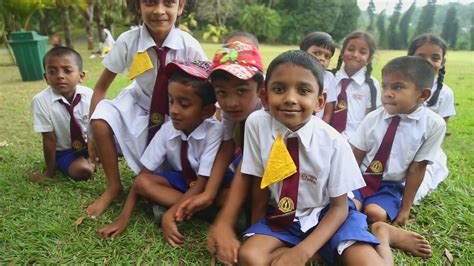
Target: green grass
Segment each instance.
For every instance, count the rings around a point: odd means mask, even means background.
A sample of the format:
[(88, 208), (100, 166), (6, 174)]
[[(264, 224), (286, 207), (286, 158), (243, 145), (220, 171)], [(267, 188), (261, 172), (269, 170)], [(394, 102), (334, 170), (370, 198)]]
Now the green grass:
[[(120, 263), (129, 264), (210, 264), (211, 256), (205, 251), (205, 241), (208, 224), (199, 220), (183, 224), (180, 228), (188, 238), (184, 247), (173, 248), (163, 242), (160, 229), (154, 226), (151, 216), (146, 213), (144, 205), (140, 204), (130, 222), (128, 229), (114, 241), (100, 239), (95, 233), (97, 229), (110, 222), (119, 214), (124, 201), (114, 202), (99, 220), (86, 219), (77, 229), (74, 225), (77, 218), (85, 214), (85, 207), (104, 191), (105, 185), (103, 171), (98, 171), (94, 180), (86, 182), (74, 182), (58, 174), (55, 178), (39, 182), (28, 182), (22, 177), (30, 172), (44, 169), (40, 135), (33, 132), (30, 104), (31, 97), (45, 87), (44, 81), (22, 82), (16, 66), (7, 65), (8, 59), (5, 50), (0, 50), (0, 137), (0, 143), (6, 141), (9, 145), (0, 147), (0, 213), (1, 229), (0, 263), (31, 264), (101, 263), (114, 264)], [(445, 141), (443, 146), (449, 157), (450, 176), (436, 192), (424, 199), (421, 205), (414, 208), (412, 216), (417, 221), (406, 228), (424, 234), (432, 244), (434, 257), (425, 261), (396, 251), (396, 264), (446, 264), (447, 260), (443, 255), (445, 248), (451, 252), (458, 265), (469, 265), (474, 261), (473, 196), (474, 148), (474, 91), (474, 52), (450, 52), (448, 54), (446, 83), (455, 91), (457, 117), (450, 120), (448, 131), (452, 134)], [(100, 59), (90, 59), (84, 44), (76, 44), (84, 58), (87, 75), (85, 85), (93, 87), (102, 70)], [(402, 51), (379, 51), (375, 59), (374, 75), (380, 79), (380, 68), (391, 58), (406, 53)], [(266, 65), (279, 53), (287, 49), (297, 47), (261, 45), (261, 49)], [(121, 74), (110, 87), (108, 98), (114, 97), (129, 81)], [(120, 161), (123, 182), (127, 188), (133, 180), (133, 173)], [(204, 47), (210, 58), (218, 46), (205, 43)]]

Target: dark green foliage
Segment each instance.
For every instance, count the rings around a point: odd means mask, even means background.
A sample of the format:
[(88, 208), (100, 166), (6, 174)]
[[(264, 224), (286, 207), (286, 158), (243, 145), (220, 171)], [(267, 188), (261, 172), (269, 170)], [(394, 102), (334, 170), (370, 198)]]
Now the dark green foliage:
[(413, 2), (409, 9), (404, 13), (400, 21), (399, 26), (399, 43), (400, 47), (398, 48), (404, 49), (407, 47), (408, 43), (408, 36), (409, 32), (408, 32), (412, 16), (416, 8), (416, 2)]
[(255, 35), (260, 41), (275, 40), (280, 34), (281, 29), (280, 27), (281, 23), (281, 19), (279, 14), (274, 10), (263, 5), (249, 5), (244, 8), (242, 13), (240, 22), (242, 27), (242, 29)]
[(369, 18), (369, 23), (366, 29), (366, 31), (370, 32), (374, 32), (375, 28), (374, 29), (375, 11), (375, 5), (373, 0), (370, 0), (367, 10), (367, 11)]
[(334, 27), (332, 31), (327, 31), (332, 35), (333, 39), (337, 41), (342, 39), (348, 34), (353, 31), (357, 29), (357, 21), (360, 14), (360, 10), (357, 4), (357, 0), (343, 0), (341, 3), (340, 13), (335, 23)]
[(379, 38), (378, 41), (378, 47), (383, 48), (387, 47), (386, 46), (386, 42), (385, 37), (386, 33), (385, 28), (385, 10), (383, 10), (377, 17), (376, 25)]
[(459, 24), (457, 16), (457, 11), (455, 7), (456, 6), (451, 6), (448, 11), (445, 18), (441, 35), (444, 40), (449, 44), (449, 47), (454, 48), (456, 47), (457, 37), (457, 36), (459, 29)]
[(391, 49), (396, 49), (400, 48), (398, 35), (397, 28), (398, 22), (400, 18), (401, 14), (402, 5), (402, 1), (400, 0), (395, 7), (394, 12), (390, 18), (389, 22), (388, 33), (388, 48)]
[(419, 18), (417, 26), (416, 35), (419, 35), (425, 33), (431, 32), (433, 27), (434, 23), (436, 8), (436, 0), (428, 0), (428, 3), (423, 7), (422, 12)]

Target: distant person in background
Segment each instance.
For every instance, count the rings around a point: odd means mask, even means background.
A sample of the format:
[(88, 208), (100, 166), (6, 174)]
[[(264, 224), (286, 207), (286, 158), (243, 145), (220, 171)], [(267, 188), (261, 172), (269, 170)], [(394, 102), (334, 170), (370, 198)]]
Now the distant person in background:
[(104, 28), (102, 32), (104, 39), (103, 46), (102, 44), (102, 49), (100, 49), (101, 57), (104, 57), (111, 49), (114, 46), (115, 42), (114, 38), (113, 38), (112, 34), (108, 29)]
[(62, 42), (60, 37), (57, 33), (53, 33), (50, 38), (51, 42), (51, 45), (54, 47), (58, 46), (62, 46)]

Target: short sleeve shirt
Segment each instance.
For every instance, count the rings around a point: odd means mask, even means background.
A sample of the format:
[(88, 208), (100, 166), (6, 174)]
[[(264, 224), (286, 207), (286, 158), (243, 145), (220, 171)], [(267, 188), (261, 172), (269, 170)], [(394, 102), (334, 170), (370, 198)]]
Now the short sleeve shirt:
[[(353, 81), (348, 86), (346, 89), (348, 104), (348, 109), (346, 129), (341, 134), (348, 139), (355, 131), (366, 115), (367, 109), (372, 107), (371, 100), (371, 94), (369, 85), (365, 81), (365, 70), (361, 69), (351, 77)], [(334, 83), (336, 94), (337, 96), (341, 91), (341, 80), (349, 77), (346, 72), (343, 70), (336, 74)], [(371, 77), (374, 83), (376, 90), (376, 106), (380, 106), (381, 101), (379, 85), (378, 81), (373, 77)]]
[[(147, 52), (153, 64), (153, 68), (136, 77), (135, 80), (137, 84), (146, 96), (151, 97), (156, 79), (159, 62), (155, 48), (156, 44), (145, 26), (141, 26), (123, 33), (119, 37), (111, 50), (106, 56), (102, 62), (105, 67), (112, 72), (117, 73), (121, 73), (130, 67), (137, 52)], [(162, 47), (168, 47), (169, 49), (166, 58), (166, 64), (173, 60), (185, 61), (186, 60), (207, 60), (207, 57), (198, 41), (189, 34), (177, 28), (172, 28), (170, 32), (164, 41)]]
[[(433, 106), (428, 106), (431, 110), (438, 114), (442, 117), (451, 117), (456, 115), (454, 101), (454, 95), (452, 89), (445, 84), (443, 84), (443, 85), (440, 92), (438, 100)], [(425, 102), (426, 107), (428, 102), (429, 101), (438, 88), (437, 77), (436, 79), (433, 86), (431, 92), (432, 90), (431, 96)]]
[[(419, 162), (426, 161), (430, 164), (436, 159), (438, 150), (443, 140), (446, 129), (446, 125), (443, 119), (438, 115), (424, 106), (420, 106), (413, 112), (409, 114), (402, 114), (400, 122), (396, 132), (389, 157), (387, 161), (387, 165), (384, 170), (383, 180), (388, 181), (404, 182), (406, 177), (408, 168), (413, 161)], [(382, 107), (368, 114), (357, 130), (348, 141), (358, 149), (367, 152), (360, 166), (360, 171), (365, 172), (375, 156), (380, 146), (389, 124), (393, 115), (388, 114), (384, 108)]]
[[(299, 186), (296, 216), (301, 224), (301, 230), (305, 232), (317, 224), (320, 211), (329, 204), (330, 197), (337, 197), (364, 186), (365, 184), (352, 151), (347, 141), (330, 126), (318, 118), (313, 116), (302, 128), (295, 132), (291, 131), (272, 117), (270, 113), (261, 109), (251, 114), (247, 120), (245, 131), (245, 147), (243, 155), (241, 173), (262, 177), (266, 167), (272, 146), (279, 132), (285, 141), (290, 137), (297, 137), (299, 141)], [(269, 186), (272, 196), (272, 204), (276, 204), (279, 200), (283, 182), (278, 182)]]
[[(223, 134), (223, 140), (226, 141), (232, 139), (234, 136), (234, 132), (236, 124), (235, 122), (231, 120), (229, 116), (224, 112), (222, 110), (222, 114)], [(262, 105), (260, 101), (261, 100), (258, 100), (256, 105), (255, 110), (259, 110), (262, 109)]]
[[(33, 97), (32, 104), (34, 131), (42, 133), (49, 132), (54, 132), (56, 136), (56, 150), (64, 150), (71, 149), (70, 128), (70, 115), (69, 113), (61, 101), (68, 103), (65, 97), (60, 94), (49, 86)], [(74, 115), (80, 126), (85, 140), (87, 139), (87, 128), (89, 121), (89, 109), (93, 91), (88, 87), (77, 85), (74, 97), (78, 94), (81, 94), (81, 100), (74, 108)]]
[[(335, 86), (333, 85), (334, 79), (334, 75), (329, 71), (325, 71), (324, 76), (324, 90), (325, 90), (327, 94), (327, 98), (326, 102), (329, 103), (331, 103), (336, 102), (337, 98), (337, 96), (335, 90)], [(324, 109), (317, 113), (316, 114), (317, 117), (322, 118), (324, 114)]]
[[(183, 132), (174, 128), (171, 121), (165, 123), (153, 138), (143, 154), (140, 160), (145, 167), (151, 171), (156, 172), (167, 170), (182, 171), (180, 155), (182, 140), (188, 140), (188, 158), (193, 169), (197, 175), (209, 177), (215, 160), (216, 155), (222, 141), (222, 123), (212, 118), (205, 120), (192, 132), (188, 136)], [(168, 166), (172, 169), (166, 169), (165, 166)]]

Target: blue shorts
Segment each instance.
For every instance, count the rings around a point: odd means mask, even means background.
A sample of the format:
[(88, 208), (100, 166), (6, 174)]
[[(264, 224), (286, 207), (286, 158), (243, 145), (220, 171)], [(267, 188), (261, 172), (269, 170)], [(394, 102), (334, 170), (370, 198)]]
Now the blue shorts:
[[(368, 227), (366, 219), (366, 215), (357, 211), (352, 200), (348, 199), (349, 203), (349, 212), (346, 219), (329, 241), (324, 244), (317, 252), (321, 256), (328, 262), (333, 263), (337, 250), (338, 244), (342, 241), (355, 241), (367, 243), (373, 245), (381, 244), (376, 237), (368, 231)], [(266, 220), (267, 219), (262, 219), (245, 231), (244, 235), (251, 233), (267, 235), (274, 237), (284, 242), (290, 246), (295, 246), (307, 237), (317, 226), (317, 225), (305, 233), (301, 231), (300, 225), (299, 221), (294, 222), (287, 231), (277, 232), (272, 231)], [(320, 212), (319, 221), (321, 221), (329, 209), (329, 204)]]
[(70, 176), (68, 170), (71, 164), (77, 159), (83, 157), (83, 158), (87, 158), (87, 150), (82, 151), (78, 152), (72, 149), (67, 149), (69, 150), (56, 151), (56, 169), (57, 169), (62, 173), (67, 176)]
[(355, 198), (362, 203), (363, 210), (368, 204), (375, 204), (379, 206), (385, 210), (388, 216), (390, 221), (394, 221), (398, 214), (401, 206), (401, 202), (404, 190), (404, 185), (399, 182), (383, 181), (380, 186), (378, 191), (372, 195), (364, 199), (361, 194), (359, 190), (353, 191)]
[[(181, 171), (164, 171), (166, 172), (162, 172), (156, 173), (156, 175), (161, 176), (167, 180), (173, 187), (182, 192), (186, 192), (189, 188)], [(234, 173), (228, 170), (225, 175), (220, 188), (229, 186), (231, 181), (232, 181), (234, 174)]]

